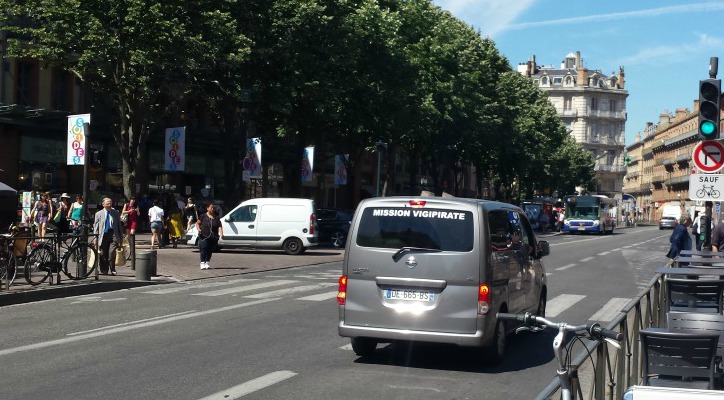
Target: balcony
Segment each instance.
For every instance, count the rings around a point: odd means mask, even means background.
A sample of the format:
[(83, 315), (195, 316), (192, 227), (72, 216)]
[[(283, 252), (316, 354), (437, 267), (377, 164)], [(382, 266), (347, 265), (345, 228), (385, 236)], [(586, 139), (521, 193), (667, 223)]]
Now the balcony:
[(665, 178), (664, 177), (659, 175), (660, 176), (653, 176), (651, 179), (651, 183), (659, 183), (664, 182)]
[(595, 171), (604, 172), (624, 173), (626, 172), (626, 168), (622, 166), (602, 165), (598, 165), (594, 167)]
[(677, 176), (679, 177), (674, 177), (665, 180), (665, 185), (670, 186), (682, 184), (686, 183), (687, 185), (689, 182), (690, 175), (686, 174), (688, 175)]

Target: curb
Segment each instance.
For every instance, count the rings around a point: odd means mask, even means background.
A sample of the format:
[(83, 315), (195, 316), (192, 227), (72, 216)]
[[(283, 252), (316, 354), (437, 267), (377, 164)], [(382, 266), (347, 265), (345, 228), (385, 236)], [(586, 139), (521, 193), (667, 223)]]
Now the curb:
[(70, 285), (57, 285), (57, 287), (48, 286), (34, 290), (11, 293), (0, 294), (0, 307), (61, 298), (86, 295), (90, 294), (107, 292), (138, 287), (154, 285), (172, 282), (172, 280), (141, 281), (139, 280), (120, 280), (118, 281), (98, 281), (86, 282)]

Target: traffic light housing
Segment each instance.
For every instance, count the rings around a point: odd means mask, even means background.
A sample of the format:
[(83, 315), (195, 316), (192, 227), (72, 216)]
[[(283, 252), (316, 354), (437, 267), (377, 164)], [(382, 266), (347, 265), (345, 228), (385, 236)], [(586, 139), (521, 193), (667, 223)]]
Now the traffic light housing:
[(721, 98), (721, 80), (717, 79), (700, 80), (699, 89), (699, 101), (698, 128), (699, 136), (704, 140), (714, 140), (720, 138), (720, 120)]

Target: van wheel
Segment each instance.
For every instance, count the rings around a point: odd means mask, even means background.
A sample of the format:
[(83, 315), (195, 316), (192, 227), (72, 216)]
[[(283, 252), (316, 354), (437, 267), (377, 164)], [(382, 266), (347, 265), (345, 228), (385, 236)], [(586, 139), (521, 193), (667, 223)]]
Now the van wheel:
[(507, 333), (504, 321), (498, 320), (496, 323), (495, 333), (493, 343), (489, 346), (483, 349), (483, 352), (486, 362), (492, 365), (500, 363), (503, 358), (505, 350), (507, 338)]
[(285, 252), (290, 255), (296, 255), (301, 254), (304, 250), (304, 248), (301, 240), (297, 238), (289, 238), (284, 242), (283, 247)]
[(542, 292), (540, 296), (538, 306), (536, 310), (536, 315), (540, 316), (541, 317), (545, 317), (546, 308), (547, 302), (547, 297), (545, 292)]
[(375, 340), (367, 338), (351, 338), (351, 344), (352, 348), (356, 355), (363, 357), (368, 357), (373, 355), (376, 349), (377, 343)]
[(330, 240), (332, 245), (336, 248), (340, 248), (345, 246), (345, 244), (346, 234), (342, 231), (336, 231), (331, 235)]

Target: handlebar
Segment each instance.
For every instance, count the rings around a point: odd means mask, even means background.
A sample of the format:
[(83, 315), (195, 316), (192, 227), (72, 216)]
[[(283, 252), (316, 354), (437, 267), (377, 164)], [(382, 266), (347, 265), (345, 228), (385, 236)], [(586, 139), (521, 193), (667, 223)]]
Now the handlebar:
[(540, 328), (544, 329), (548, 327), (570, 332), (586, 332), (592, 339), (599, 340), (611, 339), (620, 342), (623, 338), (623, 334), (609, 329), (603, 328), (599, 323), (593, 323), (582, 325), (571, 325), (564, 322), (557, 322), (551, 321), (543, 317), (528, 313), (523, 314), (497, 313), (497, 318), (504, 320), (512, 320), (520, 322), (527, 328)]

